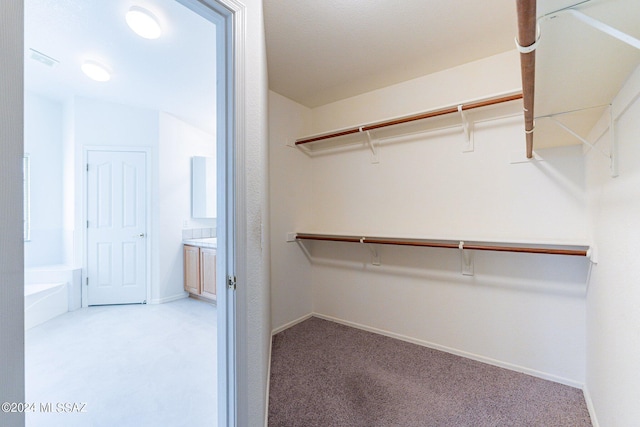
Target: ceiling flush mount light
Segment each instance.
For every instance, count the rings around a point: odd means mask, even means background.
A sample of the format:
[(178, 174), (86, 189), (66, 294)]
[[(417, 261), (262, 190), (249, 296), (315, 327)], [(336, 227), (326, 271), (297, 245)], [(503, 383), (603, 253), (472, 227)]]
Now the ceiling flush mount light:
[(126, 22), (133, 31), (140, 36), (147, 39), (156, 39), (160, 37), (161, 33), (161, 27), (156, 17), (148, 10), (137, 6), (132, 6), (126, 14)]
[(92, 61), (85, 61), (81, 67), (82, 71), (90, 78), (96, 81), (100, 82), (104, 82), (109, 81), (111, 77), (111, 73), (102, 65), (96, 62)]

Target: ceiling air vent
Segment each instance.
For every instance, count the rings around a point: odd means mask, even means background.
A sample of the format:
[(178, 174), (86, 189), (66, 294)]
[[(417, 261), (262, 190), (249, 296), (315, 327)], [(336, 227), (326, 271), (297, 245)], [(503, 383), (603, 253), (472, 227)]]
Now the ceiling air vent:
[(29, 49), (31, 54), (30, 56), (31, 58), (32, 59), (50, 67), (53, 67), (59, 63), (59, 61), (38, 51), (34, 49), (31, 48)]

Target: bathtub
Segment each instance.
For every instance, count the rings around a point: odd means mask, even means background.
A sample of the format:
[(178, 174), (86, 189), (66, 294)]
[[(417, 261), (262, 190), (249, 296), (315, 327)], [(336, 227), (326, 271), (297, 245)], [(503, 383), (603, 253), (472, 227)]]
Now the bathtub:
[(56, 265), (25, 269), (25, 330), (34, 327), (64, 313), (78, 309), (81, 305), (81, 269), (77, 269), (63, 265)]
[(46, 283), (44, 284), (25, 284), (25, 329), (29, 329), (35, 326), (45, 322), (68, 311), (68, 306), (67, 283)]

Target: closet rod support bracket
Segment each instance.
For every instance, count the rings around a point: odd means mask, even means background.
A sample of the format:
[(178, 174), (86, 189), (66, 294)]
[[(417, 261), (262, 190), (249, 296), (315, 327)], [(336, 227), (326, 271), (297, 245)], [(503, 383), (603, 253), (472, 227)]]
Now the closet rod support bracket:
[(371, 163), (376, 164), (380, 163), (379, 162), (379, 151), (376, 146), (375, 142), (370, 133), (370, 131), (363, 131), (363, 129), (361, 126), (360, 131), (361, 133), (362, 131), (365, 135), (367, 142), (372, 153), (371, 156)]
[(460, 114), (462, 122), (463, 132), (465, 137), (465, 141), (466, 145), (463, 149), (463, 152), (474, 152), (474, 145), (473, 138), (472, 129), (467, 116), (463, 109), (463, 105), (461, 103), (457, 108)]
[(461, 262), (461, 274), (467, 276), (474, 276), (474, 261), (473, 252), (464, 248), (464, 242), (460, 241), (458, 246), (460, 250)]
[(610, 122), (609, 126), (611, 138), (611, 143), (610, 154), (604, 151), (581, 136), (551, 115), (544, 118), (548, 118), (560, 127), (573, 136), (589, 147), (595, 149), (606, 157), (610, 159), (610, 164), (611, 176), (615, 178), (618, 174), (617, 169), (617, 164), (615, 152), (616, 148), (614, 127), (613, 124), (613, 116), (610, 117), (611, 122)]
[(366, 243), (366, 245), (370, 252), (371, 256), (371, 261), (372, 265), (376, 266), (380, 266), (381, 264), (380, 255), (378, 251), (376, 246), (373, 244), (369, 244), (365, 241), (365, 237), (362, 237), (360, 240), (361, 243)]

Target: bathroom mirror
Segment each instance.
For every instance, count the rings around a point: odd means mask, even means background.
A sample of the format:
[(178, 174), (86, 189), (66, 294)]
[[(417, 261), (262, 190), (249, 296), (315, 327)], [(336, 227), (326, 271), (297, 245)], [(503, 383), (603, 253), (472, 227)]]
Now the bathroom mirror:
[(215, 159), (211, 157), (205, 157), (197, 156), (192, 158), (192, 218), (216, 218), (216, 182)]

